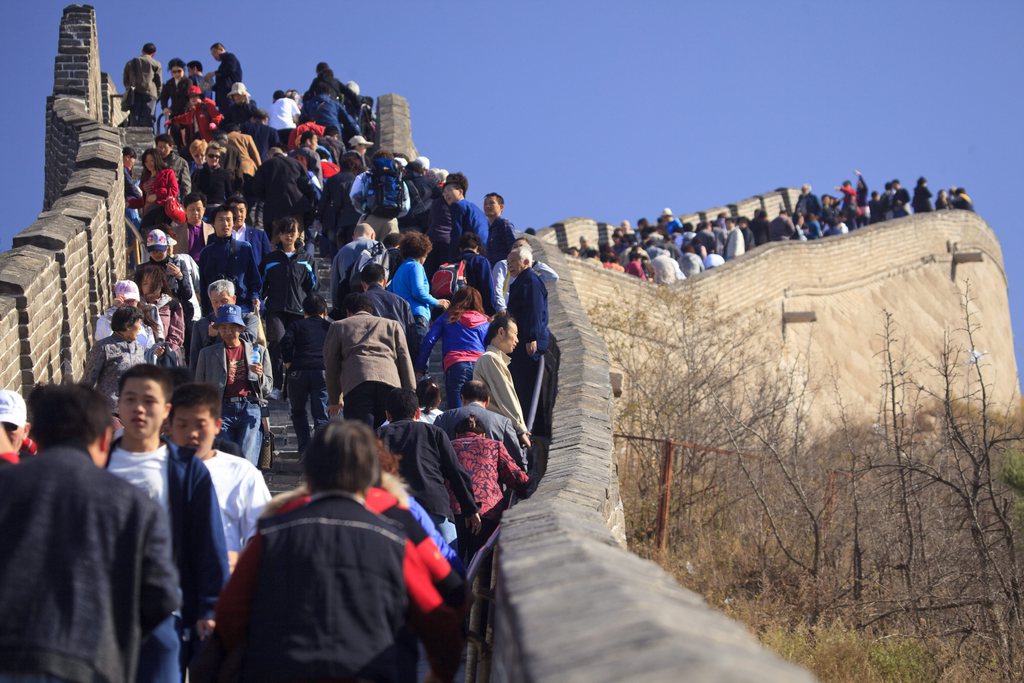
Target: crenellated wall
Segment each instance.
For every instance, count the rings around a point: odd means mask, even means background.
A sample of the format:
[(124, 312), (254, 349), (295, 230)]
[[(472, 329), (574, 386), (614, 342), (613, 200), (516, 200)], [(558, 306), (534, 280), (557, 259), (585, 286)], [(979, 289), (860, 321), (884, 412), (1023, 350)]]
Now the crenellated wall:
[(116, 129), (106, 124), (111, 114), (112, 80), (100, 72), (94, 8), (73, 4), (65, 9), (60, 25), (52, 95), (47, 98), (46, 161), (43, 209), (34, 223), (14, 236), (12, 249), (0, 254), (0, 386), (28, 393), (37, 383), (74, 381), (80, 375), (93, 338), (96, 316), (111, 302), (113, 282), (125, 272), (124, 200), (121, 173), (120, 137)]

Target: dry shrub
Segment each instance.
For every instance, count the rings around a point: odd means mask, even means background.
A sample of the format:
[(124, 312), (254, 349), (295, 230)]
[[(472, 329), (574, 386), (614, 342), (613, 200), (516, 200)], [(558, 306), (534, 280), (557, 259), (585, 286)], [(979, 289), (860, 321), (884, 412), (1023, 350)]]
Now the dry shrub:
[[(991, 370), (971, 354), (974, 330), (965, 296), (963, 327), (949, 332), (945, 346), (934, 360), (916, 362), (901, 351), (898, 323), (887, 314), (880, 315), (879, 413), (873, 422), (847, 416), (835, 387), (811, 386), (806, 369), (813, 358), (785, 364), (749, 344), (756, 336), (714, 311), (713, 303), (685, 300), (667, 289), (650, 290), (641, 301), (591, 307), (591, 319), (608, 342), (613, 364), (625, 377), (625, 393), (617, 404), (616, 431), (651, 440), (619, 439), (616, 444), (629, 543), (638, 554), (661, 560), (683, 583), (749, 625), (765, 643), (829, 681), (1020, 680), (1024, 675), (1024, 626), (1017, 533), (1022, 521), (1017, 490), (1024, 492), (1021, 415), (991, 404), (986, 376)], [(674, 441), (668, 555), (661, 557), (654, 542), (663, 441)], [(808, 419), (830, 410), (829, 420)]]

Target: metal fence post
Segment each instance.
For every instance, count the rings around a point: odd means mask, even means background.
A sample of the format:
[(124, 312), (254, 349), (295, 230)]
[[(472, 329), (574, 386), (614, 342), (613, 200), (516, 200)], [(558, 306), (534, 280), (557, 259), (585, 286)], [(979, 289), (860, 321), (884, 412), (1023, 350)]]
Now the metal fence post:
[(657, 524), (656, 525), (656, 542), (660, 553), (664, 555), (667, 545), (673, 466), (673, 445), (671, 441), (665, 440), (662, 447), (662, 469), (661, 473)]

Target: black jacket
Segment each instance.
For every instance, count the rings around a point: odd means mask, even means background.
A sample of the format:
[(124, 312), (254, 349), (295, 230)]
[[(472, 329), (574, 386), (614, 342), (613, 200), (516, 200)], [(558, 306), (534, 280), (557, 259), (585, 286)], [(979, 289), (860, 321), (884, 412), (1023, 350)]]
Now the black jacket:
[(279, 155), (263, 162), (253, 178), (252, 191), (253, 195), (264, 200), (264, 225), (271, 225), (277, 219), (288, 216), (302, 217), (314, 210), (316, 201), (314, 191), (308, 176), (297, 160), (284, 155)]
[(260, 269), (263, 280), (263, 295), (266, 299), (265, 308), (268, 313), (289, 313), (299, 315), (303, 314), (302, 303), (306, 296), (316, 288), (315, 268), (302, 251), (298, 251), (290, 258), (279, 248), (264, 257)]
[(268, 159), (270, 147), (279, 146), (279, 139), (277, 131), (270, 126), (257, 121), (250, 121), (240, 125), (239, 130), (243, 133), (250, 135), (253, 139), (262, 160)]
[(373, 305), (374, 315), (399, 322), (407, 332), (413, 324), (410, 304), (403, 298), (388, 291), (380, 285), (372, 285), (365, 293), (370, 299)]
[(189, 101), (187, 92), (192, 83), (187, 77), (182, 77), (176, 87), (173, 78), (167, 80), (163, 85), (159, 97), (160, 103), (162, 108), (170, 108), (173, 117), (183, 114), (188, 108)]
[(196, 170), (193, 180), (193, 189), (203, 193), (206, 197), (208, 206), (218, 206), (224, 203), (227, 197), (232, 193), (233, 187), (231, 176), (225, 169), (220, 167), (213, 169), (205, 165)]
[(322, 496), (295, 510), (259, 521), (262, 550), (258, 577), (251, 604), (250, 624), (241, 681), (325, 680), (329, 679), (398, 681), (396, 636), (406, 619), (408, 602), (403, 564), (407, 550), (404, 530), (393, 522), (371, 512), (352, 499), (341, 494)]
[(281, 342), (281, 357), (284, 362), (291, 363), (289, 370), (324, 370), (323, 350), (327, 334), (332, 321), (317, 317), (293, 321), (289, 326)]
[(411, 420), (398, 420), (380, 428), (379, 435), (385, 447), (392, 452), (401, 456), (399, 466), (401, 476), (405, 481), (410, 493), (429, 514), (453, 518), (445, 482), (447, 481), (464, 514), (469, 515), (479, 510), (473, 497), (471, 478), (461, 465), (448, 437), (441, 429), (430, 424)]
[(46, 674), (70, 681), (134, 681), (141, 638), (180, 606), (177, 574), (172, 558), (168, 515), (139, 489), (96, 467), (85, 449), (66, 445), (52, 448), (19, 465), (0, 469), (0, 600), (0, 671)]
[(340, 231), (350, 239), (352, 230), (357, 223), (361, 213), (352, 203), (350, 195), (355, 175), (347, 171), (343, 171), (334, 175), (326, 181), (319, 205), (319, 217), (326, 234), (334, 236)]
[(216, 77), (214, 86), (215, 100), (218, 109), (223, 113), (231, 102), (228, 93), (234, 83), (243, 81), (243, 73), (239, 62), (236, 56), (229, 52), (224, 52), (221, 56), (218, 67), (215, 73)]

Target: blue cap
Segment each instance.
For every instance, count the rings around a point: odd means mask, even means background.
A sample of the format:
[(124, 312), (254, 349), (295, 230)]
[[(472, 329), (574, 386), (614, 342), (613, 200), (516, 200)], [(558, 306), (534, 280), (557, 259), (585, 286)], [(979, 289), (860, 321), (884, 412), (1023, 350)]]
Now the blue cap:
[(217, 313), (216, 324), (235, 324), (244, 327), (245, 323), (242, 314), (242, 310), (240, 306), (233, 304), (224, 304), (219, 307)]

